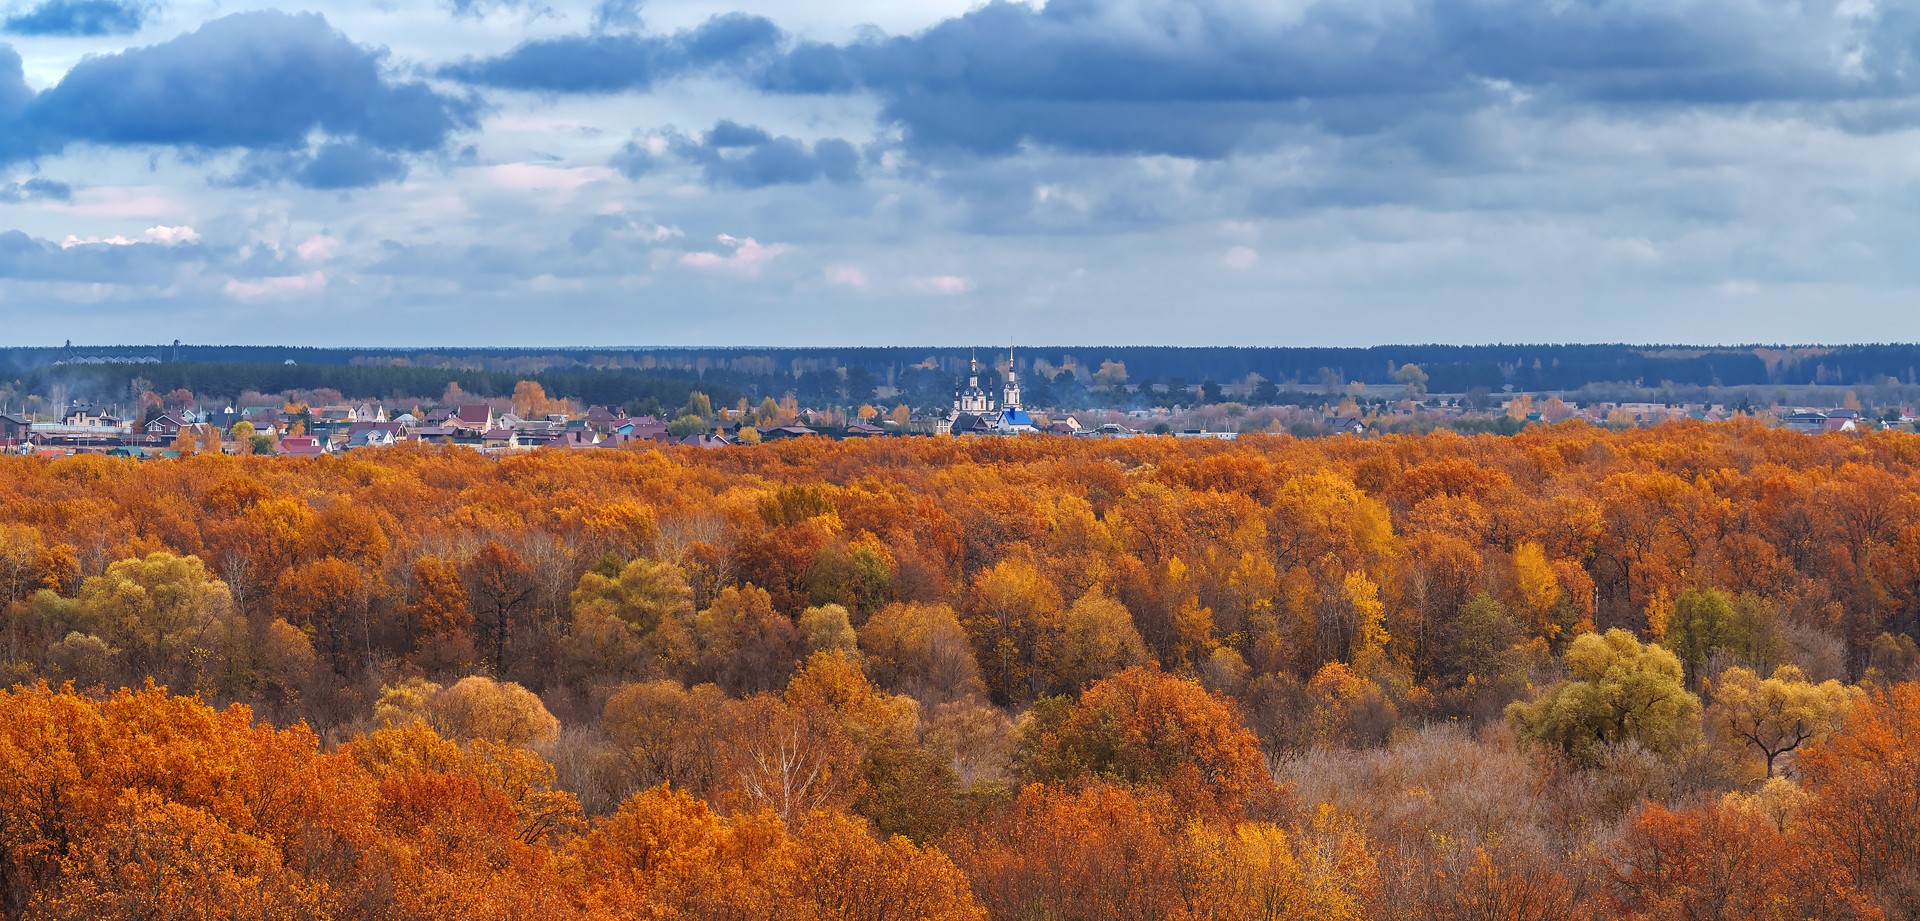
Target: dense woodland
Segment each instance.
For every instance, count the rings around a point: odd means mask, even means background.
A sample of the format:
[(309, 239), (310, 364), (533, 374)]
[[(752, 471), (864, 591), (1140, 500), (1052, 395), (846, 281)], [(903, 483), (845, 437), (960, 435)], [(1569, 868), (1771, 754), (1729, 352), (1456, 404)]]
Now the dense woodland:
[(1920, 435), (1804, 436), (1742, 423), (1609, 432), (1571, 423), (1504, 437), (1442, 434), (1371, 439), (894, 439), (734, 448), (531, 453), (497, 460), (458, 449), (402, 448), (306, 462), (211, 455), (144, 463), (91, 456), (0, 461), (0, 834), (0, 918), (1282, 919), (1920, 919)]
[[(878, 388), (918, 409), (945, 409), (973, 357), (995, 367), (1007, 352), (1004, 343), (973, 347), (553, 349), (344, 349), (193, 345), (0, 348), (0, 385), (0, 396), (53, 393), (112, 402), (138, 377), (159, 393), (182, 389), (226, 400), (248, 391), (267, 393), (328, 388), (358, 399), (429, 398), (455, 382), (469, 395), (505, 397), (522, 378), (587, 404), (676, 406), (697, 388), (721, 403), (791, 394), (811, 405), (859, 405)], [(1267, 381), (1274, 389), (1233, 394), (1244, 403), (1315, 405), (1353, 383), (1396, 386), (1407, 363), (1423, 369), (1423, 387), (1433, 393), (1577, 391), (1596, 399), (1669, 401), (1683, 394), (1708, 394), (1715, 403), (1765, 402), (1807, 385), (1854, 389), (1891, 403), (1912, 402), (1920, 380), (1920, 345), (1774, 346), (1705, 347), (1616, 344), (1515, 344), (1507, 345), (1399, 345), (1364, 348), (1252, 347), (1024, 346), (1014, 353), (1030, 405), (1071, 409), (1155, 406), (1154, 392)], [(1120, 383), (1099, 376), (1108, 367), (1124, 369)]]

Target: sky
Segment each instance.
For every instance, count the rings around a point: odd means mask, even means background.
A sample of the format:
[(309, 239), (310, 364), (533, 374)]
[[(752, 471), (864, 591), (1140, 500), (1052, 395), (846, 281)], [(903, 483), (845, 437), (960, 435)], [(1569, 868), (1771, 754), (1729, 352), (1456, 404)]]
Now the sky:
[(1840, 342), (1920, 340), (1920, 4), (1882, 0), (838, 0), (338, 0), (298, 7), (233, 0), (0, 0), (0, 339), (14, 344), (137, 342), (551, 346), (927, 344), (1346, 345), (1433, 342)]

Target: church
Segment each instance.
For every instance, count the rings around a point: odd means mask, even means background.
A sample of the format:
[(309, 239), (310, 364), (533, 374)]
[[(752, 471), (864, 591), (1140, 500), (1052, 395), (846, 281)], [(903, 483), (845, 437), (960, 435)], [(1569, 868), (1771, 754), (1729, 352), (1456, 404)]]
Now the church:
[(1017, 371), (1010, 348), (1008, 369), (1002, 398), (997, 406), (990, 393), (980, 386), (980, 367), (977, 357), (971, 360), (969, 373), (965, 386), (957, 389), (952, 410), (941, 429), (941, 434), (964, 435), (1014, 435), (1039, 431), (1022, 405)]

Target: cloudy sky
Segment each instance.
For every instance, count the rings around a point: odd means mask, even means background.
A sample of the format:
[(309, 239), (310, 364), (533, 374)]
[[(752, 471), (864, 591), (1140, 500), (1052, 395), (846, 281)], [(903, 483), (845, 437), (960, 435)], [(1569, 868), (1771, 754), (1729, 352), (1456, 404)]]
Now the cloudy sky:
[(0, 0), (0, 341), (511, 345), (1127, 343), (1284, 345), (1521, 341), (1811, 342), (1920, 340), (1920, 4), (1883, 0), (1060, 0), (980, 4), (966, 0), (339, 0), (299, 7), (230, 0)]

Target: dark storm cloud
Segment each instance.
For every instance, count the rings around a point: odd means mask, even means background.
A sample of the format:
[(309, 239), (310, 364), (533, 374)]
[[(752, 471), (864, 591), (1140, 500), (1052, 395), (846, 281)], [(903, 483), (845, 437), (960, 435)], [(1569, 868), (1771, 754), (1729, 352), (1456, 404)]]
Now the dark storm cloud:
[(827, 138), (810, 143), (797, 138), (772, 135), (763, 129), (723, 120), (698, 139), (678, 134), (668, 135), (666, 149), (670, 157), (655, 154), (641, 141), (630, 141), (612, 160), (612, 165), (633, 179), (650, 173), (674, 159), (699, 166), (708, 185), (748, 188), (809, 183), (820, 180), (847, 182), (859, 179), (860, 155), (851, 143), (839, 138)]
[(57, 181), (35, 178), (22, 182), (0, 183), (0, 203), (20, 203), (34, 201), (54, 201), (67, 202), (72, 200), (73, 195), (71, 186)]
[(602, 32), (620, 30), (638, 30), (643, 24), (641, 14), (642, 0), (600, 0), (593, 9), (591, 27), (596, 32)]
[(400, 157), (359, 141), (327, 143), (312, 151), (265, 151), (249, 154), (233, 180), (236, 185), (251, 186), (290, 182), (309, 188), (321, 190), (340, 190), (370, 187), (404, 179), (409, 171), (406, 162)]
[(93, 243), (64, 246), (17, 231), (0, 231), (0, 279), (117, 284), (162, 284), (174, 278), (185, 268), (207, 262), (210, 254), (200, 244), (131, 243), (127, 244)]
[[(1145, 153), (1217, 158), (1302, 126), (1349, 136), (1389, 130), (1416, 116), (1460, 115), (1514, 102), (1517, 90), (1534, 104), (1665, 107), (1886, 101), (1913, 93), (1916, 13), (1885, 9), (1869, 20), (1844, 17), (1833, 3), (1788, 4), (1774, 0), (1697, 0), (1656, 5), (1630, 0), (1589, 0), (1552, 4), (1529, 0), (1421, 0), (1409, 3), (1319, 2), (1288, 19), (1224, 0), (1131, 3), (1120, 0), (1054, 0), (1042, 7), (997, 1), (917, 34), (842, 45), (808, 43), (792, 48), (756, 75), (761, 89), (789, 93), (871, 92), (912, 149), (1005, 155), (1031, 142), (1086, 153)], [(1443, 151), (1452, 140), (1429, 138)]]
[(37, 7), (7, 17), (0, 25), (0, 31), (27, 36), (101, 36), (130, 34), (139, 31), (151, 11), (149, 5), (121, 0), (47, 0)]
[[(78, 142), (117, 147), (167, 147), (200, 152), (237, 149), (305, 159), (305, 166), (281, 171), (290, 180), (329, 189), (357, 180), (384, 181), (405, 173), (392, 167), (396, 155), (442, 150), (455, 133), (475, 126), (476, 103), (441, 93), (420, 82), (398, 81), (384, 73), (384, 52), (352, 42), (318, 15), (259, 12), (227, 16), (165, 43), (82, 60), (53, 87), (35, 96), (24, 91), (15, 55), (0, 51), (0, 133), (1, 160), (50, 155)], [(309, 151), (316, 134), (332, 139)]]
[(736, 13), (714, 17), (697, 28), (670, 35), (597, 34), (530, 41), (499, 57), (467, 60), (442, 68), (442, 76), (477, 86), (525, 91), (590, 94), (650, 89), (654, 83), (694, 71), (740, 62), (774, 50), (783, 36), (778, 27), (765, 18)]

